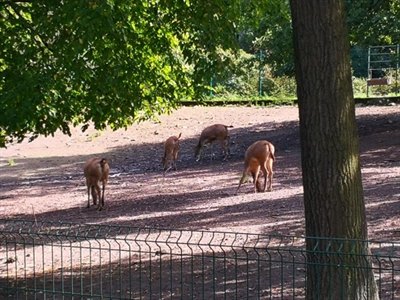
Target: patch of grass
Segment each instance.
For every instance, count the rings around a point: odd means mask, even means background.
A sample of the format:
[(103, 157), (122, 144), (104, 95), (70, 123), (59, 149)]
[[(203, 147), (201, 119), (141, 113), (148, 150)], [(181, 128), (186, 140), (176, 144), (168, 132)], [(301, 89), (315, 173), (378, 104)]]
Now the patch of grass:
[(101, 136), (101, 132), (99, 131), (97, 131), (89, 135), (88, 136), (86, 139), (87, 142), (91, 142), (92, 141), (96, 138), (100, 136)]

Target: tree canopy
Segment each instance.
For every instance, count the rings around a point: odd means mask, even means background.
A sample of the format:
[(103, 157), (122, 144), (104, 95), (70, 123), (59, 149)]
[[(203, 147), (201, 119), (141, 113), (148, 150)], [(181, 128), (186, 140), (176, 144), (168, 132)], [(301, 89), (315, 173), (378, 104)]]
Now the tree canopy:
[(86, 128), (91, 121), (98, 130), (108, 125), (114, 128), (121, 128), (159, 113), (166, 113), (176, 106), (177, 101), (201, 92), (205, 74), (219, 67), (217, 51), (221, 47), (233, 47), (235, 32), (234, 14), (237, 7), (224, 1), (130, 1), (93, 1), (0, 1), (0, 37), (1, 41), (0, 80), (0, 147), (15, 139), (22, 140), (28, 134), (32, 136), (53, 134), (57, 129), (69, 134), (69, 126), (81, 124)]
[[(266, 1), (254, 0), (217, 1), (191, 0), (168, 1), (164, 0), (138, 1), (117, 0), (63, 1), (0, 0), (0, 108), (0, 147), (14, 140), (52, 134), (58, 130), (68, 134), (71, 126), (83, 125), (83, 129), (92, 124), (99, 129), (109, 126), (113, 128), (125, 127), (158, 114), (170, 112), (183, 99), (192, 98), (199, 99), (207, 88), (213, 74), (222, 74), (230, 67), (229, 57), (224, 50), (241, 48), (249, 53), (264, 52), (264, 63), (268, 65), (273, 74), (294, 75), (289, 1), (273, 0)], [(350, 37), (353, 45), (363, 45), (385, 43), (394, 43), (400, 39), (400, 5), (398, 1), (366, 0), (356, 2), (347, 0)]]
[[(248, 51), (255, 51), (262, 48), (266, 53), (266, 62), (271, 68), (274, 74), (279, 75), (293, 75), (294, 71), (291, 16), (289, 6), (289, 1), (270, 1), (265, 2), (258, 10), (248, 13), (246, 19), (242, 22), (244, 25), (242, 29), (243, 34), (246, 38), (243, 37), (241, 46)], [(396, 0), (382, 1), (384, 0), (363, 0), (359, 1), (345, 0), (347, 21), (349, 29), (349, 37), (352, 46), (366, 47), (372, 45), (387, 45), (400, 43), (400, 2)]]
[(384, 0), (355, 1), (347, 0), (348, 20), (350, 35), (350, 41), (352, 45), (365, 46), (387, 45), (398, 44), (400, 41), (400, 2), (396, 0), (382, 1)]

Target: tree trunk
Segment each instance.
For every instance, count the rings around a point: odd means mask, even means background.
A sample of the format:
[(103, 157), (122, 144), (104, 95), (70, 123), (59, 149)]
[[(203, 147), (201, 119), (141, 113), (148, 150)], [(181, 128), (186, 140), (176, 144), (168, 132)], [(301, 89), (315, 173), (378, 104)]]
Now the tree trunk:
[(371, 269), (372, 265), (368, 255), (368, 244), (347, 239), (367, 240), (367, 228), (359, 156), (359, 146), (352, 86), (348, 36), (346, 25), (345, 7), (342, 0), (291, 0), (291, 4), (294, 38), (297, 91), (299, 102), (303, 181), (306, 224), (306, 236), (319, 238), (307, 240), (308, 259), (307, 278), (307, 299), (378, 299), (376, 284)]

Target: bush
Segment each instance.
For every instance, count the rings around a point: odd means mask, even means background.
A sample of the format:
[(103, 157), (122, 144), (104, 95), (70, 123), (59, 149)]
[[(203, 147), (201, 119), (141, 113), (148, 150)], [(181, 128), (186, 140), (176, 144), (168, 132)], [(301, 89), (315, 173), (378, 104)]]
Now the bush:
[[(379, 96), (391, 96), (398, 95), (400, 91), (400, 79), (398, 74), (397, 77), (395, 72), (386, 72), (386, 76), (389, 80), (390, 84), (386, 85), (369, 86), (369, 90), (368, 97)], [(353, 92), (355, 97), (367, 97), (367, 78), (359, 78), (353, 77)], [(397, 86), (396, 83), (396, 78), (397, 80)]]
[(271, 77), (265, 79), (263, 86), (263, 94), (267, 96), (274, 97), (278, 97), (282, 98), (289, 97), (295, 97), (296, 95), (296, 82), (294, 77), (285, 76), (275, 77), (275, 78), (271, 76)]
[(355, 97), (366, 97), (367, 87), (367, 79), (365, 78), (361, 78), (353, 77), (353, 93)]
[[(240, 51), (236, 57), (233, 53), (227, 52), (223, 53), (232, 64), (226, 68), (224, 73), (214, 75), (210, 81), (211, 91), (206, 97), (214, 97), (228, 99), (236, 99), (245, 97), (249, 98), (258, 97), (294, 97), (296, 94), (296, 83), (293, 77), (286, 76), (274, 77), (268, 66), (262, 65), (259, 56)], [(261, 83), (261, 92), (260, 90)]]

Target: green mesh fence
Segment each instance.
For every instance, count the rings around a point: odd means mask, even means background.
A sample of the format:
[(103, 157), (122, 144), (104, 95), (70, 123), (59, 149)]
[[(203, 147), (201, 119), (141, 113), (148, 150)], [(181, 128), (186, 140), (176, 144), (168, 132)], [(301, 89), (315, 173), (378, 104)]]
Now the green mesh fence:
[[(330, 240), (314, 238), (315, 252), (307, 252), (305, 248), (306, 237), (272, 236), (242, 233), (176, 230), (100, 225), (79, 224), (56, 222), (38, 222), (15, 220), (0, 220), (0, 299), (305, 299), (307, 258), (313, 255), (326, 256), (322, 263), (331, 264), (337, 272), (345, 268), (360, 268), (359, 264), (352, 266), (345, 257), (352, 254), (351, 249), (361, 243), (370, 247), (371, 253), (368, 257), (373, 263), (373, 270), (381, 299), (400, 299), (400, 243), (387, 242)], [(333, 290), (341, 287), (332, 285)]]

